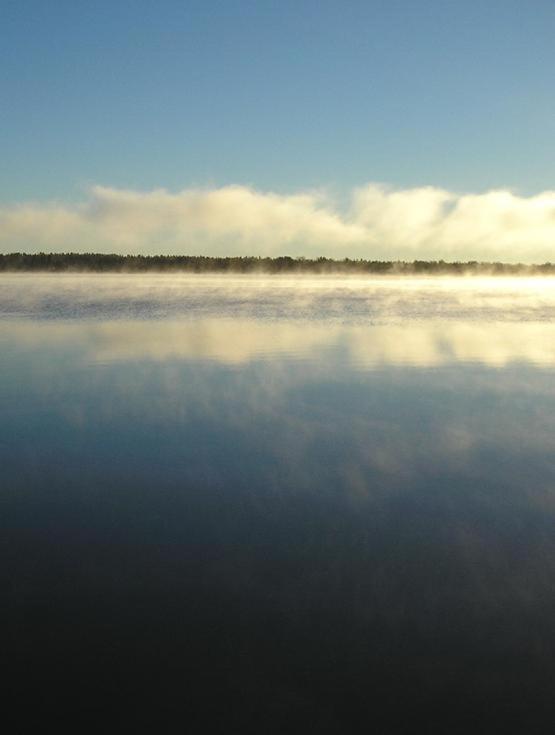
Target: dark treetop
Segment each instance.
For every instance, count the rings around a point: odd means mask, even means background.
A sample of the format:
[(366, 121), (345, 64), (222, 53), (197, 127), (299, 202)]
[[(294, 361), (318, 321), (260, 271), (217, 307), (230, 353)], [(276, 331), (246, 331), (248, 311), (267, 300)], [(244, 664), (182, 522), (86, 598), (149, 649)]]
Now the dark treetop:
[(133, 272), (154, 271), (218, 272), (248, 273), (253, 272), (276, 273), (318, 273), (389, 274), (393, 275), (422, 274), (535, 275), (555, 275), (555, 265), (550, 263), (538, 264), (513, 264), (498, 262), (453, 262), (416, 260), (412, 262), (398, 261), (383, 261), (345, 258), (340, 260), (323, 257), (311, 259), (282, 256), (273, 258), (248, 256), (222, 257), (180, 255), (154, 255), (150, 256), (89, 253), (41, 253), (35, 254), (12, 253), (0, 255), (0, 271), (99, 271)]

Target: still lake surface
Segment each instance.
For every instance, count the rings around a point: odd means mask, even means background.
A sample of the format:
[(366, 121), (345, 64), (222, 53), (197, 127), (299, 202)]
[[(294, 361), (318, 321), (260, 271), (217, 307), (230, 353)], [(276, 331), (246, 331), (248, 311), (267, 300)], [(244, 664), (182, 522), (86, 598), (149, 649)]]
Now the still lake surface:
[(312, 732), (416, 732), (491, 732), (494, 725), (541, 732), (554, 713), (555, 651), (555, 283), (554, 279), (257, 277), (249, 276), (6, 274), (0, 276), (0, 513), (5, 664), (10, 674), (9, 697), (27, 717), (73, 712), (75, 725), (97, 718), (112, 726), (155, 720), (157, 732), (176, 732), (169, 723), (181, 721), (186, 731), (293, 732), (293, 726)]

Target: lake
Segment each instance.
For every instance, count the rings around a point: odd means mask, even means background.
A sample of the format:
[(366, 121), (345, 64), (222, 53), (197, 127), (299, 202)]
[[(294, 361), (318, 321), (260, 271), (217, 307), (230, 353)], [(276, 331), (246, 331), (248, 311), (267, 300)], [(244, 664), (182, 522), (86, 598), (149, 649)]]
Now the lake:
[(547, 278), (369, 278), (83, 274), (4, 274), (0, 276), (0, 423), (3, 657), (10, 680), (7, 695), (27, 722), (38, 724), (70, 715), (76, 730), (93, 720), (118, 729), (149, 723), (155, 732), (293, 732), (369, 732), (490, 733), (511, 727), (539, 733), (555, 713), (555, 280)]

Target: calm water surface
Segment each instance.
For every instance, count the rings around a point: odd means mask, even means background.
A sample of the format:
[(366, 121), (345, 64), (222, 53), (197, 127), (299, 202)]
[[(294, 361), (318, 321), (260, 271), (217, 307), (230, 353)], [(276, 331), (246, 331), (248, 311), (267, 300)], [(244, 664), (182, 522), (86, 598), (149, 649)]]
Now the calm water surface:
[(95, 717), (109, 728), (149, 722), (156, 732), (204, 732), (209, 724), (221, 732), (416, 732), (492, 732), (497, 727), (542, 733), (554, 714), (555, 639), (555, 282), (549, 279), (369, 279), (82, 275), (1, 275), (0, 280), (0, 513), (5, 654), (10, 677), (9, 696), (27, 719), (72, 715), (76, 728)]

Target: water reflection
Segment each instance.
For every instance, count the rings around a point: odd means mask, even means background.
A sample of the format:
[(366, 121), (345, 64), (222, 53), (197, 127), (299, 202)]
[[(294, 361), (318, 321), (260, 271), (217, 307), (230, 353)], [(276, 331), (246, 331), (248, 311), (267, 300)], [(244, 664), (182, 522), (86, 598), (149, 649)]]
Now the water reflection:
[(120, 723), (143, 720), (150, 701), (160, 730), (176, 714), (195, 729), (287, 731), (298, 725), (316, 732), (353, 732), (361, 721), (381, 732), (413, 732), (416, 723), (431, 732), (490, 732), (517, 722), (529, 733), (552, 713), (553, 647), (555, 643), (555, 402), (553, 326), (517, 302), (512, 308), (529, 320), (495, 322), (431, 318), (374, 325), (351, 319), (348, 299), (345, 319), (287, 320), (266, 314), (259, 319), (195, 313), (194, 318), (104, 320), (102, 309), (93, 319), (7, 318), (0, 322), (0, 455), (2, 479), (0, 526), (7, 551), (1, 573), (13, 697), (34, 701), (34, 712), (58, 699), (61, 690), (84, 712), (120, 705)]
[(374, 369), (387, 366), (408, 366), (431, 367), (472, 363), (501, 367), (521, 362), (544, 367), (555, 365), (555, 324), (541, 322), (493, 323), (424, 321), (420, 320), (403, 324), (355, 326), (331, 323), (213, 318), (202, 318), (194, 320), (70, 321), (40, 322), (25, 320), (11, 320), (0, 324), (0, 343), (5, 351), (44, 349), (70, 351), (89, 364), (148, 360), (162, 362), (170, 360), (212, 360), (222, 364), (242, 366), (254, 361), (282, 359), (321, 362), (337, 360), (359, 369)]

